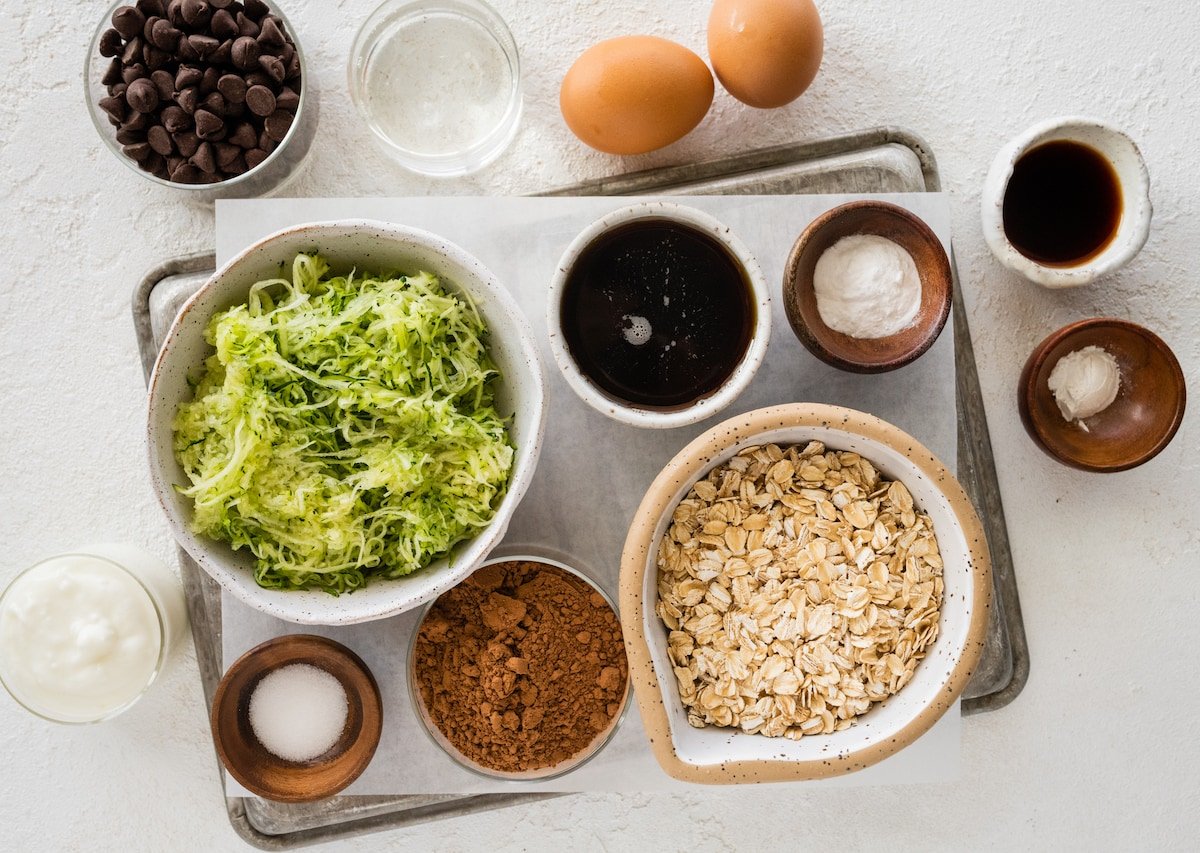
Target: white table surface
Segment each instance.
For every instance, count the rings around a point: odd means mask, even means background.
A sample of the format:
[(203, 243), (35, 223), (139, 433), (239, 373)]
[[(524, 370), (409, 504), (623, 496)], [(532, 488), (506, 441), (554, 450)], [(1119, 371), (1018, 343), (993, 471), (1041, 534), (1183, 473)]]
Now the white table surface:
[[(1200, 747), (1193, 722), (1200, 694), (1194, 655), (1200, 644), (1197, 586), (1200, 561), (1196, 402), (1171, 447), (1141, 470), (1106, 476), (1077, 473), (1049, 461), (1026, 437), (1015, 414), (1015, 383), (1025, 356), (1044, 335), (1071, 320), (1108, 313), (1153, 327), (1173, 346), (1192, 382), (1200, 369), (1200, 232), (1199, 185), (1200, 15), (1190, 2), (1063, 0), (820, 0), (828, 44), (820, 77), (802, 100), (778, 112), (754, 112), (720, 92), (700, 129), (669, 150), (625, 161), (586, 150), (569, 135), (557, 112), (557, 84), (573, 57), (599, 38), (644, 31), (671, 37), (703, 53), (708, 3), (700, 0), (494, 1), (515, 32), (525, 67), (527, 113), (513, 148), (490, 169), (469, 180), (441, 183), (419, 180), (384, 161), (351, 111), (343, 72), (350, 40), (371, 0), (285, 4), (320, 78), (323, 124), (297, 195), (519, 193), (620, 171), (689, 161), (885, 123), (909, 127), (930, 141), (951, 198), (956, 242), (1008, 518), (1032, 657), (1030, 682), (1013, 706), (963, 722), (963, 776), (957, 784), (864, 790), (706, 789), (683, 795), (579, 796), (345, 842), (344, 849), (766, 849), (819, 847), (923, 849), (1006, 848), (1191, 848), (1200, 823), (1195, 773)], [(212, 210), (187, 207), (172, 193), (142, 185), (99, 144), (81, 103), (80, 73), (86, 44), (104, 3), (65, 0), (47, 5), (0, 0), (0, 185), (3, 274), (0, 281), (0, 453), (4, 484), (0, 496), (0, 584), (39, 557), (97, 539), (131, 540), (173, 559), (173, 546), (152, 502), (142, 453), (143, 383), (129, 315), (129, 292), (146, 270), (168, 256), (211, 247)], [(99, 727), (61, 728), (34, 719), (0, 695), (0, 850), (244, 850), (226, 820), (194, 659), (189, 647), (150, 696), (125, 716)], [(987, 252), (978, 225), (979, 188), (991, 157), (1006, 139), (1040, 118), (1066, 113), (1092, 113), (1125, 128), (1141, 146), (1150, 169), (1155, 216), (1149, 243), (1129, 268), (1096, 285), (1072, 292), (1046, 292), (1007, 273)]]

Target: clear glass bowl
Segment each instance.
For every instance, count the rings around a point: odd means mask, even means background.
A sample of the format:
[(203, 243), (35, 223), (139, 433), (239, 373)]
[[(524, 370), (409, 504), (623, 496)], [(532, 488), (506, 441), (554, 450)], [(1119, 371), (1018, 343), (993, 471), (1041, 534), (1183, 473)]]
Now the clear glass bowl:
[(19, 573), (0, 595), (0, 619), (2, 619), (9, 596), (22, 579), (49, 564), (75, 557), (98, 561), (127, 576), (144, 592), (157, 617), (158, 635), (158, 649), (157, 658), (145, 684), (125, 702), (97, 715), (56, 714), (23, 693), (11, 675), (6, 679), (6, 653), (0, 637), (0, 683), (17, 703), (31, 713), (50, 722), (71, 725), (87, 725), (109, 720), (125, 712), (141, 699), (161, 675), (186, 623), (186, 615), (182, 589), (165, 568), (159, 569), (156, 565), (147, 565), (146, 560), (155, 561), (146, 554), (124, 546), (101, 545), (50, 557), (40, 561)]
[(204, 203), (221, 198), (250, 198), (280, 190), (290, 178), (297, 174), (307, 157), (316, 131), (319, 110), (315, 75), (310, 74), (303, 49), (294, 27), (277, 5), (271, 3), (271, 13), (282, 20), (287, 33), (292, 39), (300, 63), (302, 83), (297, 111), (289, 131), (267, 158), (256, 167), (238, 176), (213, 184), (185, 184), (159, 178), (141, 169), (135, 161), (125, 155), (115, 137), (115, 131), (98, 102), (109, 94), (101, 81), (112, 59), (100, 55), (99, 42), (103, 33), (112, 27), (112, 13), (121, 6), (131, 4), (131, 0), (116, 0), (105, 12), (90, 42), (84, 68), (84, 95), (89, 114), (100, 138), (119, 161), (147, 182), (184, 193), (189, 200)]
[(453, 178), (473, 172), (492, 162), (507, 148), (517, 132), (523, 106), (519, 57), (516, 43), (504, 20), (482, 0), (387, 0), (366, 19), (351, 48), (348, 72), (351, 98), (381, 147), (401, 165), (422, 175)]
[[(408, 690), (414, 711), (423, 732), (457, 764), (475, 775), (494, 780), (525, 782), (539, 782), (557, 778), (578, 768), (599, 754), (612, 739), (625, 717), (628, 709), (631, 679), (627, 669), (625, 689), (620, 701), (621, 707), (606, 730), (597, 735), (590, 744), (574, 756), (555, 765), (520, 773), (510, 773), (496, 770), (477, 763), (463, 754), (444, 736), (430, 717), (420, 693), (415, 674), (415, 659), (417, 640), (421, 626), (438, 600), (436, 599), (424, 608), (410, 639), (407, 661)], [(535, 562), (553, 566), (582, 580), (602, 597), (616, 616), (618, 611), (612, 599), (605, 590), (583, 572), (555, 559), (539, 554), (532, 555), (525, 552), (492, 557), (480, 564), (475, 571), (491, 565), (516, 561)]]

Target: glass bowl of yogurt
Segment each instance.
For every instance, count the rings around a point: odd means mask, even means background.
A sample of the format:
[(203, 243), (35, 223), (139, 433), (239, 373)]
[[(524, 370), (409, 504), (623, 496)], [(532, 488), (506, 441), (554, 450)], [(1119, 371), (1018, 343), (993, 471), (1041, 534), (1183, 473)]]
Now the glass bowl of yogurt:
[(141, 549), (126, 545), (104, 544), (50, 557), (21, 572), (0, 596), (0, 682), (20, 705), (46, 720), (68, 724), (95, 723), (112, 718), (134, 705), (157, 679), (182, 635), (186, 620), (184, 596), (177, 580), (161, 561)]

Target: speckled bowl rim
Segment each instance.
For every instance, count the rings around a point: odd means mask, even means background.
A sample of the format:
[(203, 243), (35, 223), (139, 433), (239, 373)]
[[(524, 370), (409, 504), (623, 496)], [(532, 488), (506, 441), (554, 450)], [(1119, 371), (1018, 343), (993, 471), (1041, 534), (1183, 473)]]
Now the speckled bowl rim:
[[(842, 370), (863, 373), (881, 373), (897, 369), (913, 362), (925, 354), (941, 336), (949, 317), (953, 300), (953, 282), (949, 258), (939, 237), (923, 219), (908, 209), (890, 202), (873, 199), (865, 199), (845, 203), (826, 211), (811, 222), (798, 237), (787, 258), (783, 280), (783, 300), (787, 319), (797, 337), (809, 352), (824, 362)], [(812, 291), (812, 280), (799, 281), (798, 269), (802, 259), (817, 234), (843, 217), (860, 210), (876, 210), (894, 217), (924, 241), (938, 250), (936, 274), (944, 283), (944, 295), (935, 313), (919, 330), (922, 334), (913, 347), (899, 357), (888, 360), (849, 359), (838, 356), (826, 348), (822, 340), (824, 335), (836, 334), (817, 315), (818, 327), (806, 323), (798, 308), (793, 307), (802, 291)], [(909, 332), (911, 326), (896, 334), (901, 335)]]
[[(1173, 350), (1156, 334), (1145, 327), (1131, 321), (1110, 317), (1098, 317), (1073, 322), (1048, 335), (1031, 353), (1020, 375), (1018, 394), (1018, 411), (1025, 429), (1038, 446), (1052, 459), (1076, 469), (1094, 473), (1115, 473), (1136, 468), (1152, 460), (1171, 443), (1182, 423), (1186, 408), (1186, 380), (1181, 366)], [(1141, 337), (1164, 356), (1176, 379), (1180, 393), (1174, 401), (1175, 409), (1171, 422), (1153, 446), (1143, 453), (1110, 465), (1098, 465), (1084, 461), (1062, 451), (1061, 447), (1049, 443), (1044, 429), (1040, 428), (1030, 414), (1035, 398), (1052, 394), (1049, 389), (1037, 386), (1037, 378), (1052, 349), (1082, 331), (1102, 327), (1120, 328)]]
[[(841, 407), (821, 404), (795, 403), (755, 410), (729, 419), (705, 432), (677, 454), (653, 481), (635, 515), (622, 554), (619, 595), (621, 619), (634, 690), (653, 753), (664, 771), (675, 779), (691, 783), (720, 784), (812, 780), (839, 776), (877, 763), (916, 741), (953, 705), (971, 677), (985, 644), (991, 595), (991, 559), (981, 522), (959, 482), (926, 447), (898, 428), (872, 415)], [(972, 586), (971, 622), (956, 663), (932, 701), (898, 732), (863, 748), (810, 760), (753, 760), (701, 765), (685, 762), (676, 753), (665, 702), (645, 632), (644, 581), (655, 540), (654, 532), (663, 514), (674, 510), (673, 498), (681, 482), (694, 482), (711, 467), (711, 460), (730, 447), (767, 431), (797, 427), (836, 429), (882, 443), (908, 458), (944, 495), (961, 528), (967, 546)]]
[[(470, 252), (429, 231), (385, 221), (362, 219), (309, 222), (279, 230), (253, 243), (222, 266), (180, 308), (158, 353), (148, 385), (146, 417), (147, 427), (146, 451), (154, 493), (175, 539), (205, 572), (239, 600), (258, 611), (292, 623), (310, 625), (347, 625), (382, 619), (412, 610), (434, 599), (469, 575), (504, 538), (511, 518), (533, 479), (544, 441), (547, 411), (547, 384), (544, 370), (528, 319), (498, 277)], [(453, 547), (449, 564), (422, 594), (394, 596), (331, 618), (285, 603), (289, 591), (246, 585), (235, 581), (234, 570), (212, 556), (215, 551), (233, 552), (227, 543), (198, 537), (174, 510), (169, 497), (174, 485), (156, 461), (155, 446), (162, 438), (155, 428), (154, 410), (162, 404), (159, 384), (165, 364), (171, 359), (184, 320), (208, 292), (222, 283), (239, 265), (274, 242), (303, 233), (318, 235), (332, 228), (372, 231), (375, 235), (426, 246), (470, 270), (495, 300), (495, 305), (511, 319), (518, 333), (513, 343), (514, 354), (528, 371), (528, 398), (520, 402), (536, 411), (533, 430), (524, 440), (529, 447), (527, 463), (521, 466), (519, 452), (506, 492), (490, 523), (483, 530)], [(454, 559), (470, 548), (480, 549), (474, 559)], [(378, 584), (387, 583), (387, 579), (376, 579)]]
[[(711, 214), (676, 202), (652, 201), (636, 203), (612, 210), (590, 224), (573, 239), (558, 261), (547, 295), (546, 321), (552, 355), (565, 380), (578, 397), (593, 409), (619, 422), (642, 428), (666, 429), (689, 425), (717, 414), (735, 401), (751, 384), (766, 355), (772, 328), (771, 294), (761, 267), (750, 249), (733, 230)], [(717, 240), (744, 270), (756, 311), (755, 326), (745, 352), (729, 377), (714, 391), (683, 406), (659, 410), (622, 401), (606, 392), (584, 375), (567, 347), (562, 330), (560, 306), (569, 273), (583, 251), (604, 234), (627, 223), (655, 219), (673, 221), (700, 231)]]

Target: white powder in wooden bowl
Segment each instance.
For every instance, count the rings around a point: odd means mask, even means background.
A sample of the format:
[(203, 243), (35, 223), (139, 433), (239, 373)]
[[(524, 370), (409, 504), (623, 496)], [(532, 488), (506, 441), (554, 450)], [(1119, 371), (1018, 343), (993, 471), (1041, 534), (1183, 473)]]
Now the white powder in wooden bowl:
[(306, 664), (289, 664), (269, 673), (254, 687), (249, 706), (249, 720), (255, 736), (271, 754), (288, 761), (304, 762), (316, 759), (334, 746), (342, 734), (348, 714), (348, 703), (345, 689), (337, 678), (325, 670)]
[(813, 279), (818, 311), (823, 322), (831, 329), (856, 338), (865, 339), (888, 337), (910, 326), (919, 312), (922, 288), (919, 273), (910, 254), (895, 242), (876, 235), (861, 234), (844, 237), (827, 249), (816, 262)]

